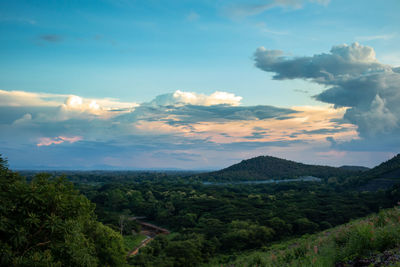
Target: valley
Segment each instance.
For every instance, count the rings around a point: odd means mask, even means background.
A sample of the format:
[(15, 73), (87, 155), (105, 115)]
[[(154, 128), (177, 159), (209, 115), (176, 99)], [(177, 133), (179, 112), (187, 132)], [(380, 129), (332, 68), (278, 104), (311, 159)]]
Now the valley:
[[(306, 240), (310, 234), (323, 235), (350, 221), (396, 206), (400, 198), (400, 179), (395, 177), (400, 167), (400, 155), (372, 169), (352, 168), (340, 168), (306, 165), (270, 157), (264, 157), (247, 160), (220, 171), (207, 173), (185, 172), (166, 173), (158, 172), (66, 172), (63, 179), (73, 182), (73, 186), (93, 204), (96, 217), (102, 224), (123, 236), (125, 243), (124, 255), (128, 264), (135, 266), (205, 266), (214, 265), (241, 266), (242, 260), (255, 263), (249, 266), (272, 266), (270, 260), (273, 251), (279, 246), (282, 255), (293, 255), (291, 251), (299, 245), (285, 245), (293, 239)], [(29, 184), (37, 184), (38, 178), (44, 174), (23, 171)], [(345, 258), (328, 258), (334, 262), (355, 260), (365, 255), (361, 253)], [(48, 183), (52, 184), (61, 173), (45, 174)], [(380, 248), (385, 250), (396, 247), (394, 243)], [(317, 265), (326, 258), (320, 255), (315, 261)], [(297, 256), (291, 260), (305, 261)], [(248, 179), (252, 174), (256, 175), (254, 179)], [(314, 259), (306, 256), (306, 262)], [(304, 241), (292, 241), (296, 244)]]

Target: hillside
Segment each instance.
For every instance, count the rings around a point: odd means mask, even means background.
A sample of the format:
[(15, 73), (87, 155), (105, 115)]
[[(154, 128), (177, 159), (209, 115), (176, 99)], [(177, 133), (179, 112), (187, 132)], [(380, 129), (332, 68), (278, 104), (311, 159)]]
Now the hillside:
[(261, 156), (242, 161), (227, 168), (215, 172), (211, 172), (203, 175), (203, 178), (209, 179), (233, 181), (248, 180), (286, 179), (297, 178), (303, 176), (313, 176), (321, 178), (338, 177), (346, 177), (360, 174), (362, 172), (358, 169), (350, 168), (339, 168), (327, 166), (311, 165), (301, 163), (269, 156)]
[(379, 178), (400, 178), (400, 154), (397, 154), (396, 156), (387, 161), (382, 163), (374, 168), (368, 171), (363, 175), (364, 177)]
[(360, 183), (364, 185), (362, 185), (359, 190), (362, 191), (375, 191), (381, 189), (385, 190), (391, 188), (395, 184), (400, 182), (400, 153), (394, 157), (388, 161), (384, 162), (370, 170), (363, 173), (360, 177)]
[(344, 165), (339, 167), (341, 169), (355, 171), (359, 171), (364, 172), (370, 170), (370, 168), (362, 166), (356, 166), (348, 165)]
[(399, 222), (400, 214), (400, 209), (397, 207), (392, 209), (382, 210), (377, 214), (374, 214), (364, 218), (356, 220), (346, 224), (331, 228), (317, 234), (310, 235), (306, 235), (301, 238), (294, 239), (278, 243), (262, 250), (224, 257), (215, 258), (208, 266), (399, 266), (400, 262), (400, 226)]

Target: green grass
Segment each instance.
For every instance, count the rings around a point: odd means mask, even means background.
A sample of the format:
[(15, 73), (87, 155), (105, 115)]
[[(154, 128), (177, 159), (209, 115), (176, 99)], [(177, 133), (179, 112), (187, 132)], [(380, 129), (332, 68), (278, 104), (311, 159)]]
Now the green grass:
[(134, 235), (131, 235), (123, 236), (125, 246), (127, 251), (133, 250), (136, 247), (146, 238), (146, 236), (142, 234), (138, 234)]
[(320, 233), (312, 235), (306, 235), (301, 238), (275, 244), (261, 251), (249, 252), (245, 254), (220, 257), (209, 263), (208, 266), (316, 266), (335, 266), (336, 263), (343, 262), (347, 262), (351, 260), (370, 257), (380, 252), (391, 249), (400, 247), (400, 207), (391, 209), (383, 210), (377, 214), (372, 215), (365, 218), (353, 221), (347, 224), (332, 228)]

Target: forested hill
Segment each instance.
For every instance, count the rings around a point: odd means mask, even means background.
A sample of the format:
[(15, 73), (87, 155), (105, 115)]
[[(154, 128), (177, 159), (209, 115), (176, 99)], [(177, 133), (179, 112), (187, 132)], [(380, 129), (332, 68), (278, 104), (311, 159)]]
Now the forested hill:
[(362, 172), (358, 169), (340, 168), (325, 166), (313, 165), (309, 165), (292, 161), (269, 156), (261, 156), (242, 161), (222, 170), (203, 174), (203, 178), (210, 179), (235, 181), (242, 180), (256, 180), (279, 179), (297, 178), (303, 176), (313, 176), (321, 178), (338, 177), (345, 177), (358, 175)]
[(382, 163), (374, 168), (368, 171), (363, 175), (364, 177), (375, 178), (400, 178), (400, 154), (397, 154), (396, 156), (391, 159), (387, 161)]
[(339, 168), (341, 169), (353, 171), (359, 171), (364, 172), (370, 170), (370, 168), (362, 166), (356, 166), (348, 165), (344, 165), (340, 167)]
[(390, 188), (394, 185), (400, 182), (400, 153), (388, 161), (384, 162), (372, 169), (363, 173), (359, 178), (356, 184), (361, 185), (359, 188), (360, 191), (375, 191), (381, 189), (385, 190)]

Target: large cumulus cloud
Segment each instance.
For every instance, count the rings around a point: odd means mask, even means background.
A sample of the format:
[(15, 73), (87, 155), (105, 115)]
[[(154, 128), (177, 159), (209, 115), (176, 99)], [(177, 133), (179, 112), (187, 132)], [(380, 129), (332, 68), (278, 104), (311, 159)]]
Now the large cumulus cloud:
[(218, 91), (209, 95), (192, 92), (179, 91), (155, 97), (153, 101), (139, 104), (120, 101), (116, 99), (89, 99), (74, 95), (59, 95), (0, 90), (0, 143), (0, 152), (8, 156), (12, 165), (21, 168), (114, 168), (168, 168), (172, 167), (187, 168), (210, 168), (226, 166), (242, 158), (263, 154), (269, 154), (270, 150), (278, 147), (287, 149), (291, 146), (303, 146), (307, 143), (327, 143), (325, 138), (333, 134), (336, 139), (350, 139), (355, 136), (354, 126), (343, 124), (339, 119), (343, 116), (343, 111), (326, 108), (304, 107), (282, 108), (264, 105), (254, 106), (243, 106), (240, 102), (242, 98), (231, 93)]
[(257, 49), (254, 55), (255, 65), (262, 70), (274, 73), (273, 78), (277, 80), (290, 79), (305, 79), (326, 86), (326, 90), (314, 97), (320, 101), (332, 104), (336, 107), (348, 107), (343, 119), (357, 126), (360, 137), (367, 139), (381, 140), (385, 138), (392, 139), (398, 137), (400, 133), (399, 119), (400, 115), (400, 76), (399, 69), (379, 62), (376, 58), (374, 48), (354, 43), (350, 45), (340, 45), (332, 47), (331, 52), (305, 57), (286, 57), (282, 51), (276, 50), (269, 50), (262, 47)]
[(241, 106), (242, 97), (226, 92), (217, 91), (209, 95), (201, 94), (193, 92), (186, 92), (178, 90), (173, 93), (164, 94), (158, 96), (153, 100), (148, 103), (143, 103), (138, 107), (132, 113), (128, 113), (119, 117), (119, 120), (126, 122), (143, 121), (162, 121), (172, 125), (187, 125), (202, 122), (224, 122), (246, 120), (261, 120), (271, 118), (287, 118), (287, 115), (298, 113), (297, 111), (287, 108), (280, 108), (266, 105), (250, 106)]

